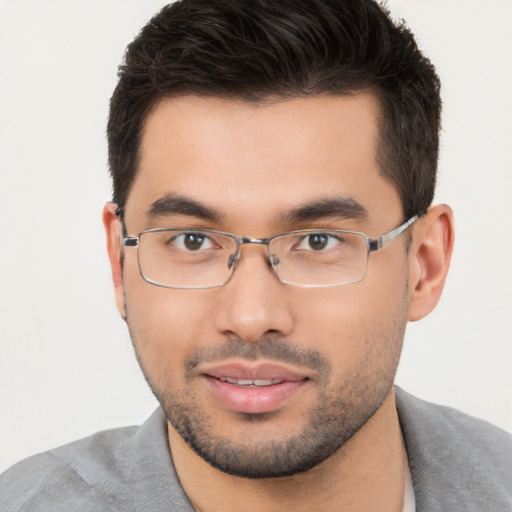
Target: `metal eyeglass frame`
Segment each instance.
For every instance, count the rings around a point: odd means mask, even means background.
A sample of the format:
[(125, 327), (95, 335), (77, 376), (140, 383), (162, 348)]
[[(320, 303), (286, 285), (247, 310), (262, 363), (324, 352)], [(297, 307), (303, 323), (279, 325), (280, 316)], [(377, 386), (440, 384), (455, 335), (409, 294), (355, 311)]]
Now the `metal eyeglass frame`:
[[(362, 281), (366, 275), (366, 271), (360, 279), (346, 283), (319, 285), (291, 283), (282, 279), (274, 266), (280, 261), (273, 261), (269, 252), (269, 243), (274, 239), (286, 235), (317, 233), (324, 231), (316, 229), (299, 230), (277, 234), (267, 238), (257, 238), (235, 235), (231, 233), (206, 229), (193, 229), (194, 232), (214, 233), (227, 236), (235, 242), (236, 247), (235, 252), (228, 260), (228, 265), (230, 272), (223, 283), (204, 287), (187, 287), (166, 285), (152, 280), (145, 276), (140, 266), (140, 261), (137, 257), (140, 274), (145, 281), (156, 286), (174, 289), (208, 289), (221, 287), (229, 282), (236, 268), (240, 255), (240, 247), (245, 244), (255, 244), (267, 246), (267, 260), (278, 280), (284, 284), (307, 288), (317, 288), (343, 286), (356, 283)], [(340, 233), (346, 233), (359, 235), (365, 240), (367, 248), (367, 262), (370, 253), (382, 249), (423, 215), (418, 213), (397, 227), (382, 235), (373, 239), (361, 232), (346, 230), (324, 230)], [(141, 231), (137, 236), (127, 236), (123, 218), (123, 208), (118, 208), (115, 212), (121, 221), (122, 229), (121, 237), (122, 247), (138, 247), (140, 238), (145, 233), (172, 230), (187, 230), (187, 228), (158, 228)]]

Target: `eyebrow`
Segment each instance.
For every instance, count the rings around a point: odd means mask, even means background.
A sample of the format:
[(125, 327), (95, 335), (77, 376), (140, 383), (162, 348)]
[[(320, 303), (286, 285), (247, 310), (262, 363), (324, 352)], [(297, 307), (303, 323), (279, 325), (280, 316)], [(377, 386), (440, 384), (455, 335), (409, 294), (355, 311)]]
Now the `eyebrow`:
[(152, 203), (147, 213), (150, 217), (179, 215), (183, 215), (200, 218), (205, 220), (218, 221), (223, 216), (218, 210), (214, 209), (192, 199), (177, 194), (171, 193), (160, 198)]
[(282, 214), (282, 221), (290, 223), (294, 223), (331, 218), (351, 219), (358, 220), (364, 220), (368, 218), (368, 214), (367, 209), (353, 198), (349, 196), (337, 196), (309, 202)]
[[(336, 196), (313, 201), (306, 203), (281, 214), (280, 221), (291, 224), (330, 218), (352, 219), (359, 220), (367, 219), (368, 215), (366, 208), (350, 196)], [(212, 221), (219, 221), (223, 216), (221, 212), (190, 198), (170, 192), (152, 203), (148, 211), (149, 217), (180, 215), (184, 215)]]

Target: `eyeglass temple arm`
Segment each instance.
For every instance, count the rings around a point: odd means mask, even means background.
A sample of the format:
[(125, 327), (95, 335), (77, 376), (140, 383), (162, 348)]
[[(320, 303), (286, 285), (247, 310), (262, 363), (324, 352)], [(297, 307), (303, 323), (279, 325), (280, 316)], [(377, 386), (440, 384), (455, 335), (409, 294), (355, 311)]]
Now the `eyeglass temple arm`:
[(417, 214), (401, 225), (385, 234), (376, 239), (369, 239), (369, 251), (375, 251), (379, 250), (396, 238), (404, 231), (422, 215)]
[[(423, 213), (421, 214), (417, 214), (401, 225), (376, 239), (369, 239), (369, 251), (376, 251), (382, 248), (398, 236), (420, 217)], [(139, 241), (138, 237), (126, 237), (127, 232), (124, 224), (123, 213), (124, 213), (123, 208), (117, 208), (115, 214), (120, 218), (122, 227), (121, 241), (124, 246), (133, 247), (137, 246)], [(239, 241), (241, 244), (254, 243), (268, 245), (268, 239), (255, 239), (246, 237), (242, 237)]]
[(121, 224), (121, 246), (138, 246), (138, 237), (127, 237), (127, 232), (124, 221), (124, 208), (118, 207), (115, 211), (115, 215), (119, 217)]

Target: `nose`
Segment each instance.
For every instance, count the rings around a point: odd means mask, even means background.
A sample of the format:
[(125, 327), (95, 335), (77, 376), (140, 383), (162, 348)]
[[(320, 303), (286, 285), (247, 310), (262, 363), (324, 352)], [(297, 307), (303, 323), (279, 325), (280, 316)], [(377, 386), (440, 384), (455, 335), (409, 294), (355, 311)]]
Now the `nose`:
[(242, 248), (240, 258), (234, 273), (228, 283), (223, 287), (218, 289), (219, 293), (219, 302), (216, 311), (215, 321), (217, 330), (228, 337), (233, 337), (246, 341), (256, 341), (269, 334), (288, 336), (293, 329), (294, 319), (290, 297), (290, 286), (280, 282), (277, 277), (269, 266), (264, 247), (247, 245)]

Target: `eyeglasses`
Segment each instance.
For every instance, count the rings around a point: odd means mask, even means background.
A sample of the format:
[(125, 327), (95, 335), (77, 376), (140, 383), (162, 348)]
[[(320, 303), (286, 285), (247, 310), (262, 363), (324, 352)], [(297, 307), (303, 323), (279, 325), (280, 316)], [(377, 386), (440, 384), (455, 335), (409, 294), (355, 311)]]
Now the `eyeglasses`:
[(282, 283), (303, 287), (331, 287), (352, 284), (361, 281), (366, 275), (369, 253), (382, 249), (418, 219), (418, 214), (401, 225), (376, 239), (372, 239), (360, 232), (341, 230), (321, 230), (311, 229), (294, 231), (265, 238), (251, 238), (213, 230), (201, 230), (181, 228), (149, 229), (134, 237), (122, 237), (122, 244), (126, 247), (137, 247), (138, 264), (141, 276), (147, 282), (161, 287), (183, 289), (204, 289), (220, 287), (226, 284), (232, 276), (240, 258), (241, 246), (245, 244), (258, 244), (267, 246), (267, 262)]

